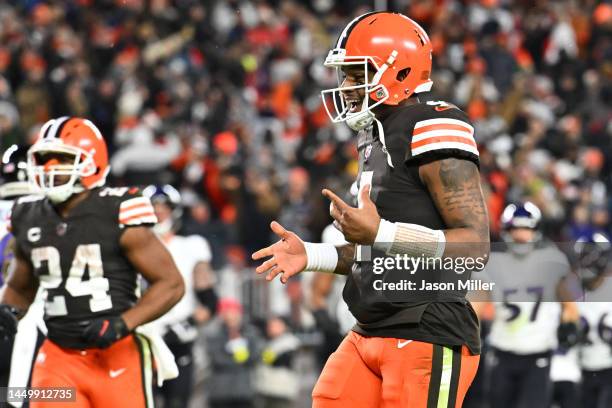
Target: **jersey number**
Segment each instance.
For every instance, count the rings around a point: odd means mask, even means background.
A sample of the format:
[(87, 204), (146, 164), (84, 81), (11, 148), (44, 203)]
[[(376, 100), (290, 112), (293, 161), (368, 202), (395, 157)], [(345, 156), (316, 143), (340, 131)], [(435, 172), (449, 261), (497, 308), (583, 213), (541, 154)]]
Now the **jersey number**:
[[(91, 296), (89, 303), (91, 312), (97, 312), (112, 309), (112, 303), (109, 291), (109, 280), (103, 277), (103, 271), (100, 245), (96, 244), (78, 245), (67, 279), (65, 281), (65, 288), (72, 297)], [(38, 269), (46, 261), (49, 274), (40, 276), (41, 286), (46, 290), (59, 288), (63, 283), (59, 252), (56, 248), (48, 246), (33, 249), (31, 255), (33, 266)], [(50, 299), (46, 299), (46, 313), (50, 316), (63, 316), (68, 314), (64, 295), (57, 295)], [(89, 280), (82, 280), (86, 267), (89, 271)]]
[[(506, 322), (510, 322), (516, 319), (521, 314), (521, 309), (519, 305), (509, 302), (508, 299), (509, 296), (518, 292), (518, 289), (506, 289), (503, 294), (504, 300), (504, 306), (509, 310), (510, 314), (506, 321)], [(528, 293), (535, 296), (535, 303), (530, 315), (530, 321), (533, 322), (537, 319), (537, 317), (542, 300), (543, 296), (543, 287), (530, 287), (526, 289)]]
[[(602, 341), (607, 344), (612, 344), (612, 327), (606, 325), (608, 313), (604, 313), (600, 318), (597, 327), (597, 334)], [(589, 338), (589, 334), (591, 330), (590, 324), (584, 316), (580, 316), (580, 324), (581, 324), (584, 337), (583, 342), (586, 345), (592, 345), (593, 341)]]

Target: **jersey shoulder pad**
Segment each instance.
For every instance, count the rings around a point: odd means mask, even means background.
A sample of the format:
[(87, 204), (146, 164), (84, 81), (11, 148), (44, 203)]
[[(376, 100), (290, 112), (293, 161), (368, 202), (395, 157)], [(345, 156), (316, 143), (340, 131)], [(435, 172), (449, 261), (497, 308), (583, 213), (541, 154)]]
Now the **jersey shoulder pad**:
[(152, 204), (149, 198), (143, 196), (140, 189), (136, 187), (106, 187), (99, 190), (98, 194), (101, 199), (110, 201), (117, 210), (117, 222), (121, 228), (129, 226), (154, 225), (157, 221)]
[(454, 105), (441, 101), (422, 103), (414, 121), (410, 142), (410, 147), (407, 152), (406, 161), (420, 161), (453, 157), (467, 159), (479, 166), (479, 154), (474, 136), (474, 129), (465, 113)]
[(7, 229), (16, 235), (16, 231), (20, 226), (25, 225), (29, 217), (35, 211), (34, 207), (41, 205), (44, 201), (45, 197), (41, 195), (27, 195), (19, 198), (15, 200), (6, 221), (7, 221)]
[(26, 205), (29, 203), (33, 203), (43, 201), (45, 198), (45, 196), (39, 195), (28, 195), (18, 198), (15, 202), (15, 206), (20, 205)]

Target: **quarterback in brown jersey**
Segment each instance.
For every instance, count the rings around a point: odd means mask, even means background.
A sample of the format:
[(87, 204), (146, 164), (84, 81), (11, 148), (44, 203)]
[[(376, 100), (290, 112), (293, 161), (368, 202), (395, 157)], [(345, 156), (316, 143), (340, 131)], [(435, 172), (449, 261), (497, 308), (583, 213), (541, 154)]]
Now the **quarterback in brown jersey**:
[[(149, 227), (157, 222), (149, 198), (142, 196), (137, 188), (113, 188), (104, 186), (109, 169), (106, 144), (98, 129), (87, 119), (62, 117), (46, 122), (37, 140), (29, 150), (27, 167), (30, 181), (38, 185), (44, 195), (23, 197), (16, 201), (11, 214), (11, 229), (16, 241), (15, 257), (0, 303), (0, 335), (12, 335), (16, 329), (17, 319), (25, 313), (33, 300), (39, 286), (46, 290), (44, 321), (48, 329), (48, 335), (39, 352), (33, 370), (32, 387), (69, 387), (74, 390), (70, 407), (151, 407), (153, 368), (150, 339), (135, 332), (137, 328), (167, 312), (183, 296), (184, 286), (181, 276), (171, 256)], [(137, 275), (142, 275), (149, 283), (148, 289), (141, 298)], [(33, 402), (32, 407), (56, 406), (57, 402)]]
[[(326, 66), (336, 68), (340, 75), (339, 87), (321, 92), (332, 122), (344, 122), (358, 132), (359, 172), (357, 182), (359, 190), (357, 207), (351, 207), (330, 190), (324, 189), (322, 194), (331, 200), (330, 213), (349, 245), (339, 246), (304, 242), (295, 234), (275, 222), (270, 226), (281, 240), (253, 254), (253, 259), (267, 259), (256, 269), (270, 280), (279, 275), (282, 282), (302, 271), (315, 271), (348, 275), (343, 295), (357, 323), (336, 351), (329, 358), (313, 391), (313, 407), (372, 407), (459, 408), (476, 372), (480, 351), (478, 320), (463, 291), (453, 290), (423, 291), (395, 299), (376, 286), (382, 271), (373, 270), (373, 261), (376, 256), (441, 259), (474, 258), (486, 263), (489, 251), (488, 216), (480, 184), (479, 159), (473, 128), (464, 112), (445, 102), (421, 102), (417, 95), (430, 90), (432, 82), (430, 78), (432, 46), (427, 34), (418, 24), (402, 14), (375, 11), (357, 17), (346, 26), (325, 61)], [(441, 273), (428, 273), (429, 284), (449, 278)]]

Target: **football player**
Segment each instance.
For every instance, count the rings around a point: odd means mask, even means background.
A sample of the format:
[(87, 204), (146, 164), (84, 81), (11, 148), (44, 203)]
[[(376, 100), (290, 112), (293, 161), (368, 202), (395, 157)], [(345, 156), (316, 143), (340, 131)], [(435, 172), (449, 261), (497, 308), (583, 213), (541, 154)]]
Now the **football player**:
[(595, 233), (578, 239), (575, 248), (578, 255), (578, 271), (581, 278), (584, 290), (584, 301), (578, 303), (581, 321), (582, 340), (579, 346), (579, 361), (582, 372), (582, 407), (602, 408), (612, 406), (612, 301), (612, 277), (610, 273), (610, 259), (612, 252), (612, 248), (608, 237), (601, 233)]
[[(15, 338), (8, 336), (0, 340), (0, 350), (9, 351), (0, 353), (0, 387), (26, 387), (29, 382), (34, 356), (44, 337), (46, 330), (42, 321), (42, 303), (38, 295), (36, 304), (32, 306), (25, 317), (21, 320)], [(11, 145), (2, 155), (2, 161), (0, 165), (0, 253), (0, 288), (2, 287), (14, 252), (14, 239), (12, 235), (7, 229), (10, 210), (16, 198), (36, 193), (32, 184), (28, 182), (27, 173), (27, 146)], [(21, 406), (18, 402), (12, 400), (12, 405)]]
[(168, 312), (153, 323), (159, 329), (166, 343), (174, 355), (179, 369), (179, 376), (173, 380), (165, 382), (161, 390), (165, 408), (180, 408), (188, 406), (193, 386), (194, 375), (193, 354), (193, 345), (198, 335), (197, 324), (207, 322), (216, 311), (217, 297), (213, 287), (215, 280), (210, 264), (212, 256), (209, 244), (203, 237), (197, 235), (185, 236), (177, 235), (182, 214), (180, 193), (170, 185), (156, 186), (152, 185), (143, 189), (142, 195), (151, 199), (158, 222), (153, 228), (172, 255), (183, 277), (186, 289), (185, 296)]
[[(322, 92), (332, 122), (344, 122), (358, 133), (359, 166), (357, 208), (350, 206), (327, 188), (322, 193), (331, 200), (330, 212), (348, 244), (340, 246), (305, 242), (276, 222), (270, 224), (280, 241), (253, 254), (255, 260), (267, 258), (256, 270), (270, 280), (279, 275), (282, 282), (305, 270), (348, 275), (343, 297), (358, 322), (328, 360), (313, 391), (313, 407), (460, 407), (478, 366), (480, 347), (477, 316), (463, 293), (443, 293), (439, 291), (420, 293), (418, 301), (407, 297), (400, 301), (391, 301), (386, 294), (375, 290), (372, 258), (376, 256), (424, 257), (434, 259), (466, 257), (487, 259), (489, 243), (488, 218), (480, 183), (479, 158), (472, 128), (465, 113), (445, 102), (422, 103), (417, 95), (431, 89), (432, 44), (426, 32), (415, 22), (402, 14), (386, 12), (372, 12), (357, 17), (346, 26), (324, 62), (326, 66), (336, 68), (341, 76), (339, 87)], [(442, 278), (442, 274), (434, 273), (432, 279)]]
[(552, 407), (563, 408), (571, 408), (580, 407), (581, 372), (579, 364), (578, 346), (567, 349), (560, 347), (556, 350), (551, 360), (550, 374), (553, 385)]
[(485, 292), (494, 303), (495, 312), (487, 342), (492, 349), (486, 360), (490, 367), (490, 380), (489, 401), (491, 406), (512, 408), (543, 407), (549, 406), (553, 390), (550, 375), (551, 358), (560, 341), (566, 350), (578, 341), (578, 309), (567, 293), (566, 282), (570, 269), (567, 257), (554, 245), (542, 239), (538, 230), (541, 218), (541, 211), (531, 201), (520, 204), (509, 204), (502, 213), (503, 236), (508, 245), (506, 250), (492, 252), (483, 275), (495, 284), (492, 292)]
[[(140, 326), (159, 317), (179, 301), (184, 292), (183, 280), (170, 254), (150, 228), (156, 221), (152, 205), (135, 187), (112, 188), (104, 186), (109, 169), (106, 144), (98, 129), (87, 119), (62, 117), (47, 122), (42, 128), (38, 138), (29, 150), (27, 167), (30, 180), (44, 193), (42, 197), (30, 196), (19, 198), (13, 207), (10, 222), (16, 242), (14, 259), (0, 303), (0, 334), (14, 335), (19, 318), (29, 309), (39, 285), (45, 289), (45, 323), (49, 334), (37, 356), (32, 377), (32, 387), (74, 387), (76, 400), (71, 406), (145, 407), (152, 403), (152, 365), (151, 346), (147, 338), (133, 332)], [(137, 283), (139, 273), (149, 282), (149, 289), (139, 299)], [(32, 402), (31, 407), (54, 406), (55, 402)]]

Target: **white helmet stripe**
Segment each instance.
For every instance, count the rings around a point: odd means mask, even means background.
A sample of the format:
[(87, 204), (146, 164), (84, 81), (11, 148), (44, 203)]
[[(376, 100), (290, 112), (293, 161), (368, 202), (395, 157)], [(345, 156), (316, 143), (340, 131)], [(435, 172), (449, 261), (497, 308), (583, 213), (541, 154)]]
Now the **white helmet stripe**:
[(90, 128), (98, 139), (103, 140), (103, 138), (100, 131), (99, 130), (90, 120), (85, 119), (83, 122), (84, 124)]
[(67, 116), (63, 116), (52, 121), (53, 122), (46, 131), (43, 135), (43, 138), (48, 139), (53, 139), (58, 137), (59, 136), (59, 132), (58, 131), (63, 124), (68, 120), (71, 119)]
[(55, 120), (56, 119), (52, 119), (44, 123), (40, 130), (39, 134), (43, 136), (39, 137), (42, 139), (46, 137), (46, 133), (49, 131), (50, 127), (54, 124)]
[(367, 16), (378, 13), (380, 12), (368, 12), (357, 17), (347, 24), (339, 37), (336, 48), (345, 48), (347, 38), (350, 33), (356, 24)]

